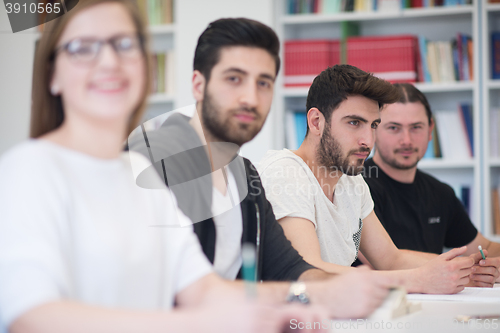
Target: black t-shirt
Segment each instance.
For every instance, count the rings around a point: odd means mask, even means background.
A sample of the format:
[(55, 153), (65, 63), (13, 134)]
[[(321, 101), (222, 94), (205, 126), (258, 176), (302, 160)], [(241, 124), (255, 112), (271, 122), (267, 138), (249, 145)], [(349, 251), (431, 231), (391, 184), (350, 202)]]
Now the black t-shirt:
[(369, 186), (375, 206), (374, 210), (377, 216), (398, 248), (441, 254), (444, 246), (450, 248), (463, 246), (468, 244), (477, 236), (477, 230), (470, 220), (463, 206), (456, 196), (452, 188), (423, 172), (417, 170), (414, 182), (410, 184), (398, 182), (388, 176), (370, 159), (365, 162), (365, 180)]

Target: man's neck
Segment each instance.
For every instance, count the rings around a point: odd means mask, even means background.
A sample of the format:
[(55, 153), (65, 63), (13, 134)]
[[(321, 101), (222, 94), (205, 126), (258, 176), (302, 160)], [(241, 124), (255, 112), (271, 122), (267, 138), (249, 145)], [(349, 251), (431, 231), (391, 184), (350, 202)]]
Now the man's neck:
[(417, 169), (417, 166), (409, 169), (399, 169), (395, 168), (384, 162), (377, 152), (376, 152), (372, 160), (382, 169), (382, 171), (386, 174), (391, 178), (397, 181), (402, 183), (406, 183), (410, 184), (414, 182), (415, 177)]
[(343, 174), (340, 170), (330, 170), (319, 163), (316, 152), (318, 147), (313, 143), (306, 139), (298, 149), (294, 153), (298, 156), (304, 160), (304, 161), (309, 167), (318, 181), (324, 193), (329, 200), (333, 202), (333, 198), (336, 185)]

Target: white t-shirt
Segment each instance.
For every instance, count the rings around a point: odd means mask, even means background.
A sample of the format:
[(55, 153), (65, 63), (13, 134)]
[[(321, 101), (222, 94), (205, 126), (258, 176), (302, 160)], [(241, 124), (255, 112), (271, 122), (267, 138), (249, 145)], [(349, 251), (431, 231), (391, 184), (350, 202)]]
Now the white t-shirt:
[(120, 158), (109, 160), (100, 159), (42, 140), (31, 140), (12, 149), (0, 158), (0, 331), (5, 330), (16, 318), (32, 308), (47, 302), (63, 299), (79, 301), (91, 305), (147, 310), (171, 308), (176, 294), (213, 270), (202, 251), (188, 219), (178, 210), (174, 196), (166, 189), (143, 189), (135, 184), (130, 159), (143, 159), (137, 154), (123, 154)]
[(355, 176), (341, 175), (334, 192), (333, 202), (328, 199), (310, 168), (300, 157), (286, 149), (281, 151), (270, 151), (266, 153), (258, 168), (267, 197), (271, 203), (277, 220), (286, 217), (297, 217), (306, 219), (314, 223), (321, 250), (321, 257), (323, 261), (346, 266), (350, 266), (357, 256), (362, 228), (362, 220), (368, 216), (375, 207), (367, 185), (361, 175)]
[(212, 211), (214, 215), (214, 220), (216, 231), (216, 240), (214, 264), (214, 270), (222, 277), (229, 280), (235, 280), (242, 265), (241, 248), (241, 241), (243, 225), (241, 209), (238, 191), (234, 176), (229, 168), (225, 168), (227, 173), (228, 183), (228, 189), (225, 196), (220, 191), (213, 187)]

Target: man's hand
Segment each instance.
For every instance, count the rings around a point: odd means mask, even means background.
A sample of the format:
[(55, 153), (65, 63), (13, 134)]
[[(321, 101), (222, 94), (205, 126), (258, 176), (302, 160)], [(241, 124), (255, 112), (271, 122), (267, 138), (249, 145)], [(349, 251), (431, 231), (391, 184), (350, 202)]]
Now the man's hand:
[(352, 271), (311, 285), (311, 289), (314, 288), (310, 294), (312, 303), (321, 305), (327, 307), (330, 315), (335, 318), (363, 318), (369, 315), (383, 302), (387, 295), (390, 288), (399, 284), (392, 278), (378, 274), (363, 266)]
[(448, 252), (442, 254), (431, 260), (426, 264), (417, 269), (420, 273), (415, 277), (420, 280), (422, 292), (430, 294), (451, 294), (459, 292), (469, 283), (469, 276), (472, 272), (472, 266), (475, 264), (473, 258), (469, 257), (457, 257), (463, 254), (467, 249), (466, 245), (464, 247), (452, 249)]
[[(481, 287), (492, 288), (498, 278), (499, 280), (500, 274), (499, 270), (500, 264), (500, 257), (491, 258), (487, 258), (483, 260), (481, 255), (478, 251), (477, 253), (468, 256), (474, 260), (474, 265), (472, 268), (472, 272), (470, 275), (470, 283), (466, 286), (477, 287)], [(483, 250), (486, 257), (488, 253), (487, 250)]]

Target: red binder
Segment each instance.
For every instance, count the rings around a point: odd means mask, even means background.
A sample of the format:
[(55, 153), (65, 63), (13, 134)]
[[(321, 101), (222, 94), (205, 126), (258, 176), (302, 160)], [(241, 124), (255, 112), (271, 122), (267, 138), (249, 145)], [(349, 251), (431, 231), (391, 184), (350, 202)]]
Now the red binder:
[(417, 36), (409, 35), (399, 35), (401, 36), (351, 37), (347, 38), (347, 60), (348, 64), (355, 66), (365, 71), (372, 73), (376, 76), (393, 83), (398, 82), (416, 82), (417, 78), (418, 40)]
[(317, 75), (328, 67), (340, 63), (340, 42), (337, 40), (290, 40), (285, 42), (284, 49), (284, 73), (285, 77), (284, 80), (285, 86), (291, 87), (296, 86), (310, 86), (313, 80)]

